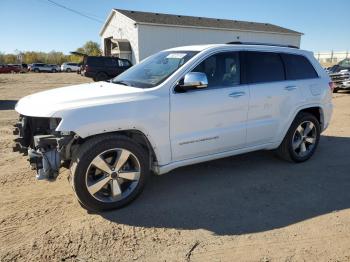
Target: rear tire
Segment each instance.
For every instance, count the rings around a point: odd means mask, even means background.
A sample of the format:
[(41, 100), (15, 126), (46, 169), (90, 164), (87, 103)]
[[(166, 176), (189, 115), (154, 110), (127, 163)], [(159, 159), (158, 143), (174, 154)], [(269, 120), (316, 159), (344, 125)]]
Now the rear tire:
[(107, 74), (103, 72), (99, 72), (99, 74), (98, 72), (94, 80), (95, 81), (103, 81), (108, 80), (108, 76)]
[(67, 67), (66, 72), (68, 72), (68, 73), (72, 71), (69, 67), (68, 69)]
[(283, 159), (292, 162), (303, 162), (309, 159), (314, 153), (318, 145), (320, 137), (320, 123), (314, 115), (304, 112), (300, 112), (296, 117), (291, 125), (280, 146), (275, 151), (278, 156)]
[(40, 70), (36, 68), (36, 69), (33, 70), (34, 72), (39, 73), (40, 71)]
[[(133, 201), (142, 191), (149, 173), (149, 166), (148, 155), (142, 147), (126, 136), (116, 135), (111, 134), (93, 138), (85, 142), (79, 149), (76, 156), (72, 161), (71, 168), (71, 183), (74, 191), (78, 199), (82, 206), (89, 210), (96, 211), (103, 211), (117, 209), (122, 207)], [(102, 167), (102, 169), (96, 167), (98, 166)], [(100, 164), (103, 158), (102, 165)], [(123, 163), (119, 165), (118, 162)]]

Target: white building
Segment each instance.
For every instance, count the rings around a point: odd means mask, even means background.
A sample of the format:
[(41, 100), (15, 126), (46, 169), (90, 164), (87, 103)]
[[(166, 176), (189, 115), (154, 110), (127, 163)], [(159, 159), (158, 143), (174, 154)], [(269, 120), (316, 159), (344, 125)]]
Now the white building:
[(120, 57), (130, 59), (133, 63), (137, 63), (148, 56), (162, 50), (173, 47), (187, 45), (200, 44), (223, 43), (239, 41), (242, 42), (257, 42), (275, 44), (290, 45), (299, 47), (302, 33), (267, 23), (260, 23), (220, 19), (164, 14), (113, 9), (106, 21), (100, 32), (103, 50), (104, 55), (108, 56), (112, 55)]

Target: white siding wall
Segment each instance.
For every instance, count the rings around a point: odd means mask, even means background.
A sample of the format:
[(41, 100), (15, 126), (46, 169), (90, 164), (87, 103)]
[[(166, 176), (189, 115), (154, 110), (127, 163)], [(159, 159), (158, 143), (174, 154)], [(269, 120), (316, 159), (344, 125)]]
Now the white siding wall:
[(114, 12), (113, 16), (110, 21), (105, 30), (101, 36), (101, 46), (104, 51), (104, 39), (107, 38), (112, 37), (116, 39), (127, 39), (130, 43), (132, 51), (132, 63), (135, 64), (138, 60), (139, 53), (138, 38), (138, 27), (136, 26), (134, 21), (123, 15), (117, 12)]
[(133, 64), (137, 63), (148, 56), (165, 49), (178, 46), (200, 44), (226, 43), (231, 41), (254, 42), (262, 42), (266, 43), (290, 45), (300, 46), (300, 35), (293, 35), (266, 33), (254, 32), (246, 32), (227, 30), (209, 29), (182, 27), (171, 26), (145, 25), (139, 24), (135, 25), (135, 22), (129, 18), (115, 11), (101, 36), (101, 45), (104, 51), (104, 39), (111, 37), (118, 39), (126, 39), (130, 42), (132, 50), (132, 60)]
[(300, 46), (300, 35), (288, 35), (268, 33), (234, 31), (228, 30), (207, 29), (165, 26), (143, 25), (138, 25), (139, 35), (139, 58), (138, 62), (148, 56), (161, 50), (178, 46), (198, 44), (205, 44), (226, 43), (231, 41), (254, 42), (259, 42), (277, 44)]

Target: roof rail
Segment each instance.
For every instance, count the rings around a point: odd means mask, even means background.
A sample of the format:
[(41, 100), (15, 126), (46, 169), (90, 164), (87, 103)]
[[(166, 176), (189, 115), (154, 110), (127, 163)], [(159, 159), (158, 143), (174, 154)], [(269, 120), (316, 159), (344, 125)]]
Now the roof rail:
[(228, 44), (247, 45), (261, 45), (270, 46), (285, 47), (299, 49), (299, 47), (292, 45), (273, 44), (271, 43), (263, 43), (249, 42), (234, 41), (232, 42), (225, 43)]

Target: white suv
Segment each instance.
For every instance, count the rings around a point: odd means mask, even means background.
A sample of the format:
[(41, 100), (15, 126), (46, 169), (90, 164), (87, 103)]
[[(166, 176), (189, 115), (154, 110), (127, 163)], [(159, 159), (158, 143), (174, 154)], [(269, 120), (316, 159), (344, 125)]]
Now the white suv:
[(257, 45), (228, 44), (224, 45), (205, 45), (181, 47), (160, 52), (146, 59), (108, 82), (98, 82), (54, 89), (25, 97), (15, 106), (21, 120), (17, 125), (14, 134), (19, 134), (14, 150), (28, 153), (31, 166), (37, 170), (37, 179), (55, 180), (62, 164), (71, 169), (70, 181), (77, 197), (83, 206), (92, 210), (108, 210), (122, 207), (136, 198), (142, 190), (149, 173), (163, 174), (178, 167), (257, 150), (275, 150), (278, 155), (289, 161), (302, 162), (310, 158), (317, 148), (321, 132), (328, 127), (332, 111), (332, 84), (329, 77), (310, 52), (293, 48)]
[(79, 70), (80, 68), (79, 64), (77, 63), (63, 63), (61, 66), (61, 71), (64, 72), (75, 72)]

